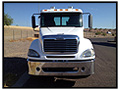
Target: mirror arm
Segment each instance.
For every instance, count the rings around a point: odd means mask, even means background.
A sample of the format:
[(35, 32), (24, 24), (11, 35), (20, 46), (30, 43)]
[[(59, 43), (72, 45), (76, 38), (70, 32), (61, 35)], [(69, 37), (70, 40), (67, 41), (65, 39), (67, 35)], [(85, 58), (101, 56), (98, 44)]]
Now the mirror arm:
[(39, 32), (39, 30), (35, 30), (35, 28), (32, 29), (36, 32)]
[(40, 13), (34, 13), (33, 16), (36, 15), (40, 15)]
[(87, 12), (85, 13), (80, 13), (82, 14), (86, 14), (91, 15), (91, 13)]

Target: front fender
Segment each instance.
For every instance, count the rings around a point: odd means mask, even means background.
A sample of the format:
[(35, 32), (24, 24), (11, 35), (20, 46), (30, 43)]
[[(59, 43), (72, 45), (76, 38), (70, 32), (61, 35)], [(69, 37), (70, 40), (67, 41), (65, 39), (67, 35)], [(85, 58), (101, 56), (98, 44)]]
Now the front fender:
[[(81, 39), (80, 40), (80, 41), (78, 53), (78, 57), (79, 59), (83, 59), (84, 58), (80, 58), (81, 55), (85, 50), (90, 49), (94, 49), (92, 44), (90, 40), (88, 39), (83, 38)], [(94, 59), (96, 57), (91, 57), (89, 58), (85, 58), (88, 59)]]
[[(42, 49), (41, 51), (42, 47), (39, 39), (35, 39), (35, 41), (34, 39), (29, 48), (29, 49), (33, 49), (34, 50), (38, 53), (40, 54), (40, 59), (42, 55)], [(34, 57), (27, 57), (32, 59)]]

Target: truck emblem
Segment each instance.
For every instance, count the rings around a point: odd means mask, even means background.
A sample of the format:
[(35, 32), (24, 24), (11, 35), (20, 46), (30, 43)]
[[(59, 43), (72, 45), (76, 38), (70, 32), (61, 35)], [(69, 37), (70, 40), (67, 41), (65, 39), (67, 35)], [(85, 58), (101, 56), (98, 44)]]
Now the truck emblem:
[(58, 36), (58, 38), (57, 36), (55, 40), (64, 40), (64, 37), (60, 36)]

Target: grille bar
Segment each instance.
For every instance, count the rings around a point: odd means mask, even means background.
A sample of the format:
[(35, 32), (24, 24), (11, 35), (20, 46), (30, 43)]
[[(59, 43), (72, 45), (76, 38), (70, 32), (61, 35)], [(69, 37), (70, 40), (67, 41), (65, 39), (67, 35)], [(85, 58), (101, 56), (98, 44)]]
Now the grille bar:
[(77, 50), (77, 40), (76, 39), (62, 40), (57, 40), (51, 39), (53, 40), (47, 39), (45, 39), (44, 42), (44, 51), (47, 52), (76, 52)]
[(45, 56), (48, 58), (75, 58), (75, 56)]
[(75, 67), (71, 68), (51, 68), (47, 67), (49, 68), (43, 68), (41, 69), (45, 72), (76, 72), (80, 69), (78, 68), (75, 69)]
[(44, 43), (43, 41), (44, 52), (47, 53), (77, 53), (79, 40), (79, 37), (75, 35), (45, 35), (47, 36), (43, 36), (43, 39)]

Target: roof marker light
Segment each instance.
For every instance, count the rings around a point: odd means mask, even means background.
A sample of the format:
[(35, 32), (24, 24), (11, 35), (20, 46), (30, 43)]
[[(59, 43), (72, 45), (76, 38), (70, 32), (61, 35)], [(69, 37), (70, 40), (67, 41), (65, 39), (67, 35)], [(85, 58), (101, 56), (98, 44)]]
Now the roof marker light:
[(48, 11), (46, 9), (43, 11)]
[(63, 9), (60, 9), (60, 11), (63, 11)]
[(78, 9), (74, 9), (77, 11), (78, 11)]
[(54, 9), (54, 11), (57, 11), (57, 9)]
[(65, 9), (65, 11), (68, 11), (68, 9)]

